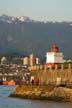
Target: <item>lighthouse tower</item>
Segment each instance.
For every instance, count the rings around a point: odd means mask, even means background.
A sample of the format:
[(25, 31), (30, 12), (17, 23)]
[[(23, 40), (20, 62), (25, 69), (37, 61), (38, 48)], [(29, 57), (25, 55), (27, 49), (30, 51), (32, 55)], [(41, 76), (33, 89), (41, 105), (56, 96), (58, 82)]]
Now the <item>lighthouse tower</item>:
[(64, 57), (62, 52), (59, 52), (59, 49), (57, 45), (55, 44), (54, 43), (51, 47), (50, 52), (47, 52), (46, 55), (46, 64), (48, 67), (53, 66), (56, 64), (61, 63), (63, 63), (64, 59), (63, 61), (63, 57)]

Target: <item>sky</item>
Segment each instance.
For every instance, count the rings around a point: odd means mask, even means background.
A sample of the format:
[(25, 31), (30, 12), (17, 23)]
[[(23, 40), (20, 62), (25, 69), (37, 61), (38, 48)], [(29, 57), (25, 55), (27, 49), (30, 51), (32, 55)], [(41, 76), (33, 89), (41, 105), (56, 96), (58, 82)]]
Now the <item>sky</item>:
[(32, 18), (30, 19), (39, 20), (43, 21), (41, 20), (52, 21), (72, 21), (72, 0), (0, 0), (0, 15), (7, 14), (5, 15), (13, 16), (17, 16), (15, 17), (22, 16), (26, 16)]

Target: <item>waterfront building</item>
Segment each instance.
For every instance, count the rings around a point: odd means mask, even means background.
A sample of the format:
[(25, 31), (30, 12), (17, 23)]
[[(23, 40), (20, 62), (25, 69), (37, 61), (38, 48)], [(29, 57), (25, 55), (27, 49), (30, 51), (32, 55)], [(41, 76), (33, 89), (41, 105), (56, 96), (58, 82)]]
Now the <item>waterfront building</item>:
[(62, 52), (59, 52), (59, 49), (57, 45), (55, 44), (54, 43), (51, 47), (50, 52), (47, 52), (46, 55), (46, 64), (48, 67), (53, 66), (56, 64), (61, 63), (63, 63), (64, 60), (63, 59), (64, 56)]

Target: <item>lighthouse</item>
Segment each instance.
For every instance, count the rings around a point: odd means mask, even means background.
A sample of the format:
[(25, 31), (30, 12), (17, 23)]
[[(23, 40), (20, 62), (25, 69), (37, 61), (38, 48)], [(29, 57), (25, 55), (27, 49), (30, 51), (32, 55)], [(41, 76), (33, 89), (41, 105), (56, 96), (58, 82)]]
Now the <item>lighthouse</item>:
[(62, 52), (59, 52), (59, 49), (57, 45), (55, 44), (53, 44), (50, 49), (50, 52), (47, 52), (46, 55), (46, 66), (51, 67), (49, 66), (54, 66), (56, 64), (63, 63), (64, 60), (63, 59), (64, 56)]

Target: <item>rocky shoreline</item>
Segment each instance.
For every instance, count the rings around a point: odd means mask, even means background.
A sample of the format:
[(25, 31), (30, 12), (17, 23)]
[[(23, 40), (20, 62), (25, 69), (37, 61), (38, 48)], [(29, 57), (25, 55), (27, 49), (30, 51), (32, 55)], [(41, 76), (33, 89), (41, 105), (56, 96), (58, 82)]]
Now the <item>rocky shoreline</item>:
[(51, 85), (47, 86), (33, 85), (19, 85), (21, 86), (16, 86), (15, 90), (10, 94), (10, 97), (20, 98), (25, 99), (29, 99), (44, 100), (54, 101), (65, 102), (72, 102), (72, 89), (63, 87), (59, 87), (49, 86)]

